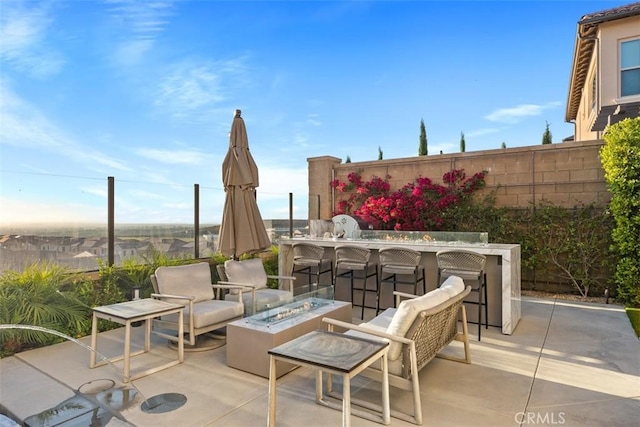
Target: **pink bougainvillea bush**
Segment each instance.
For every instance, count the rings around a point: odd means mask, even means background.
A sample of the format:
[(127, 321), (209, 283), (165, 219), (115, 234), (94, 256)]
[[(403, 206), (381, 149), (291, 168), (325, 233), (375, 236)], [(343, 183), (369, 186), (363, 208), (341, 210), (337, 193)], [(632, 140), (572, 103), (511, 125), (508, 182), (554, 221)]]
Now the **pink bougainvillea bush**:
[(360, 172), (352, 172), (347, 177), (347, 183), (337, 180), (331, 181), (331, 186), (341, 193), (348, 193), (347, 197), (339, 201), (335, 214), (349, 214), (358, 216), (373, 223), (378, 229), (402, 231), (415, 230), (420, 231), (448, 229), (454, 217), (455, 210), (463, 204), (469, 202), (473, 193), (485, 186), (486, 171), (479, 172), (468, 178), (462, 169), (443, 174), (443, 184), (435, 184), (430, 178), (420, 177), (391, 193), (388, 175), (383, 178), (373, 176), (370, 181), (363, 181)]

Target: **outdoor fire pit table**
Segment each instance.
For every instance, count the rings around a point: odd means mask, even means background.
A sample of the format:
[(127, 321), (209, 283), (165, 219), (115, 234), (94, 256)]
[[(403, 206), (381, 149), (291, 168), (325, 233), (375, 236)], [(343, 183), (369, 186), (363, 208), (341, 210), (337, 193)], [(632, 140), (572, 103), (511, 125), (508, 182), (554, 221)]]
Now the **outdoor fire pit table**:
[[(322, 328), (322, 317), (329, 317), (349, 322), (352, 318), (351, 302), (337, 301), (309, 296), (304, 294), (296, 297), (295, 301), (279, 306), (271, 308), (264, 312), (232, 322), (227, 325), (227, 338), (226, 349), (228, 366), (267, 378), (269, 377), (269, 359), (268, 350), (317, 329)], [(279, 378), (297, 367), (281, 361), (277, 363), (276, 372)]]

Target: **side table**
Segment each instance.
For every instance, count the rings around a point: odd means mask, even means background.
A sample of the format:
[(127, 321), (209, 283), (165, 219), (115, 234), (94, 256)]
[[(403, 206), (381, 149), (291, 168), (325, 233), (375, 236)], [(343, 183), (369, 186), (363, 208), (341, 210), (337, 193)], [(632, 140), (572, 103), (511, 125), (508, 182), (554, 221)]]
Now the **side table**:
[[(90, 368), (94, 368), (105, 364), (105, 362), (96, 363), (96, 357), (98, 333), (98, 318), (104, 319), (125, 325), (124, 354), (111, 358), (109, 362), (124, 360), (123, 379), (125, 383), (156, 372), (163, 369), (183, 363), (184, 359), (184, 342), (182, 338), (184, 332), (183, 315), (184, 305), (171, 303), (153, 299), (142, 299), (93, 308), (91, 346), (94, 351), (90, 357)], [(153, 333), (168, 339), (178, 342), (178, 360), (174, 361), (140, 372), (132, 377), (130, 373), (130, 357), (148, 352), (150, 348), (150, 335), (152, 331), (152, 320), (156, 317), (177, 313), (179, 320), (179, 328), (178, 337), (155, 331)], [(143, 350), (131, 353), (131, 323), (145, 321), (145, 341)]]
[[(300, 366), (310, 367), (316, 369), (316, 402), (334, 409), (343, 410), (342, 427), (350, 427), (351, 412), (350, 380), (376, 361), (382, 359), (382, 415), (378, 416), (368, 412), (354, 409), (352, 414), (386, 425), (390, 424), (389, 386), (388, 375), (388, 363), (387, 358), (388, 342), (370, 340), (338, 333), (316, 330), (272, 349), (268, 351), (270, 358), (268, 426), (274, 427), (276, 415), (276, 360), (282, 360)], [(331, 375), (341, 375), (343, 379), (342, 405), (338, 406), (333, 402), (324, 399), (323, 384), (323, 371), (327, 373), (328, 389), (331, 389)]]

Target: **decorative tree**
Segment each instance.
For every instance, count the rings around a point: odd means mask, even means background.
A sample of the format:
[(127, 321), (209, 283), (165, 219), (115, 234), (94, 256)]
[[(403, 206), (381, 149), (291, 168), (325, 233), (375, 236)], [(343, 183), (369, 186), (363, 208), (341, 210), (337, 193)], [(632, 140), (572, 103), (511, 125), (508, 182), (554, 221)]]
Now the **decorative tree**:
[(501, 147), (502, 149), (506, 149), (506, 143), (504, 142), (502, 142)]
[(545, 130), (543, 134), (542, 140), (542, 144), (551, 144), (552, 142), (552, 135), (549, 128), (549, 123), (545, 121), (546, 125)]
[(461, 131), (460, 146), (460, 152), (464, 153), (466, 150), (466, 144), (463, 131), (462, 133)]
[(378, 160), (383, 160), (383, 151), (382, 151), (380, 146), (379, 145), (378, 154)]
[(419, 156), (423, 156), (428, 155), (427, 139), (426, 132), (425, 124), (423, 119), (421, 119), (420, 126), (420, 130), (419, 145), (418, 154)]
[(347, 155), (345, 163), (351, 163), (351, 160), (349, 155)]

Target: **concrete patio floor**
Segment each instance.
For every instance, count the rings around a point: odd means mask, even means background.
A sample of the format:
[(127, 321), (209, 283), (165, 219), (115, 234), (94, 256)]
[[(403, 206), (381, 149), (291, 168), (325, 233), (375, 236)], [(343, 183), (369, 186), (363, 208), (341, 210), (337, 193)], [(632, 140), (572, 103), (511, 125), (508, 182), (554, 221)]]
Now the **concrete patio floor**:
[[(482, 332), (482, 342), (476, 341), (476, 326), (470, 324), (472, 364), (468, 365), (436, 358), (419, 373), (425, 426), (516, 426), (520, 425), (615, 426), (625, 427), (637, 425), (640, 418), (640, 344), (622, 307), (617, 306), (524, 297), (522, 303), (522, 318), (513, 335), (502, 335), (497, 327)], [(226, 367), (225, 346), (210, 351), (186, 353), (185, 363), (136, 380), (132, 383), (140, 394), (124, 409), (103, 416), (100, 425), (119, 426), (252, 426), (267, 425), (268, 379)], [(25, 352), (0, 360), (0, 409), (22, 420), (51, 409), (94, 386), (113, 380), (113, 390), (132, 390), (131, 386), (122, 383), (121, 362), (89, 370), (89, 351), (73, 342), (64, 343)], [(277, 424), (281, 426), (341, 426), (341, 413), (314, 403), (314, 372), (306, 368), (299, 368), (279, 379), (277, 390)], [(144, 413), (140, 407), (144, 399), (164, 393), (181, 393), (188, 399), (183, 407), (161, 414)], [(150, 353), (132, 358), (132, 372), (177, 357), (164, 340), (154, 337)], [(101, 333), (98, 350), (108, 357), (122, 352), (123, 329)], [(357, 376), (352, 383), (352, 395), (379, 403), (380, 384)], [(412, 407), (411, 393), (391, 387), (391, 408), (411, 412)], [(353, 427), (380, 425), (357, 417), (351, 417)], [(135, 328), (134, 345), (143, 343), (143, 328)], [(462, 354), (461, 343), (453, 343), (444, 351)], [(413, 425), (393, 418), (391, 426)], [(116, 407), (119, 395), (127, 403), (127, 398), (114, 393), (111, 404)], [(89, 336), (80, 341), (89, 345)]]

